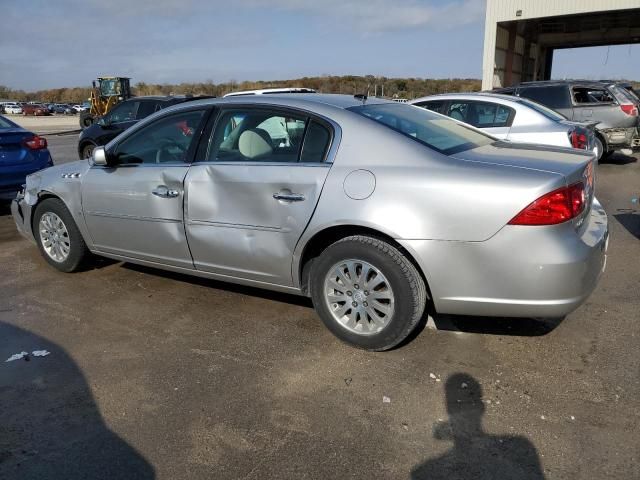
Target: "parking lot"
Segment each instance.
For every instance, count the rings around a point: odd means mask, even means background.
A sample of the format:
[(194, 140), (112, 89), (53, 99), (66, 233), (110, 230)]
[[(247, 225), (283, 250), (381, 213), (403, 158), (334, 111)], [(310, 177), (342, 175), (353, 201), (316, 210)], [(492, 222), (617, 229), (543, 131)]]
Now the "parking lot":
[[(321, 324), (307, 299), (107, 261), (97, 262), (94, 268), (78, 274), (60, 274), (45, 263), (36, 247), (18, 235), (6, 205), (0, 214), (0, 339), (0, 478), (97, 478), (228, 479), (304, 478), (421, 479), (446, 478), (640, 478), (638, 431), (640, 427), (640, 205), (640, 163), (637, 157), (616, 154), (599, 165), (596, 191), (609, 216), (611, 236), (606, 271), (595, 293), (576, 311), (562, 320), (496, 319), (432, 315), (423, 331), (407, 345), (386, 353), (368, 353), (343, 345)], [(47, 137), (56, 164), (77, 159), (77, 134)], [(48, 356), (5, 362), (14, 353), (46, 349)], [(447, 475), (453, 467), (459, 477)]]

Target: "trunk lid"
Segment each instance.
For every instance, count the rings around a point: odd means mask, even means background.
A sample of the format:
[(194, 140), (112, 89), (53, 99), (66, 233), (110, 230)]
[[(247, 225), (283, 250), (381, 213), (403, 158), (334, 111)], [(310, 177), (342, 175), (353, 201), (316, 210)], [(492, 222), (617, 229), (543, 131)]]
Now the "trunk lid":
[(512, 144), (505, 142), (496, 142), (492, 144), (457, 153), (451, 156), (464, 160), (548, 172), (563, 175), (567, 186), (582, 181), (585, 191), (585, 207), (583, 213), (573, 220), (577, 228), (589, 211), (594, 198), (595, 184), (596, 159), (593, 152), (568, 148), (523, 144)]
[(28, 154), (28, 149), (24, 146), (22, 142), (33, 135), (29, 132), (21, 128), (0, 129), (0, 166), (8, 166), (17, 165), (25, 162), (25, 159)]

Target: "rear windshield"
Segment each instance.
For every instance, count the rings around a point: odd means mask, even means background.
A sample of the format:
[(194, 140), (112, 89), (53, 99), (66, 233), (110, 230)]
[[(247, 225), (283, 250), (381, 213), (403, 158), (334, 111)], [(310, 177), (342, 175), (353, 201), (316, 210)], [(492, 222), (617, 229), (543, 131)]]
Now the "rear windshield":
[(539, 113), (550, 119), (556, 121), (560, 121), (568, 119), (561, 114), (541, 104), (524, 98), (519, 98), (519, 102), (535, 110)]
[(0, 129), (5, 129), (16, 128), (17, 126), (3, 117), (1, 115), (0, 118)]
[(419, 107), (398, 103), (392, 104), (376, 104), (350, 107), (349, 110), (371, 119), (424, 145), (446, 155), (450, 155), (467, 150), (493, 143), (495, 139), (468, 127), (462, 125), (448, 118)]

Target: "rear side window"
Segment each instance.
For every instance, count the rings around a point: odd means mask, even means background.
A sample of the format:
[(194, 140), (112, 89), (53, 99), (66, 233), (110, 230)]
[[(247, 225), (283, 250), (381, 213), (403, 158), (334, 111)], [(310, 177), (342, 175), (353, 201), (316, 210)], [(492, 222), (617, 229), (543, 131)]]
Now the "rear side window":
[(307, 129), (302, 149), (300, 162), (305, 163), (319, 163), (324, 161), (331, 139), (331, 134), (328, 128), (322, 125), (315, 120), (311, 120)]
[(216, 123), (209, 146), (208, 161), (227, 162), (275, 162), (280, 163), (323, 162), (331, 140), (331, 133), (325, 126), (303, 114), (266, 109), (240, 109), (224, 111)]
[(519, 94), (521, 96), (536, 101), (553, 109), (564, 108), (569, 108), (571, 105), (569, 97), (568, 87), (565, 85), (559, 85), (555, 86), (533, 87), (524, 87), (520, 89)]
[(445, 108), (446, 102), (444, 101), (426, 101), (428, 102), (423, 102), (415, 104), (413, 104), (441, 114), (445, 114)]
[(511, 125), (515, 111), (509, 107), (502, 105), (488, 102), (464, 101), (452, 101), (450, 104), (446, 114), (455, 119), (474, 126), (478, 128), (484, 128), (507, 127)]
[(349, 110), (368, 118), (404, 135), (409, 138), (437, 151), (447, 155), (493, 143), (494, 139), (482, 133), (424, 109), (402, 104), (373, 104), (360, 106), (350, 107)]

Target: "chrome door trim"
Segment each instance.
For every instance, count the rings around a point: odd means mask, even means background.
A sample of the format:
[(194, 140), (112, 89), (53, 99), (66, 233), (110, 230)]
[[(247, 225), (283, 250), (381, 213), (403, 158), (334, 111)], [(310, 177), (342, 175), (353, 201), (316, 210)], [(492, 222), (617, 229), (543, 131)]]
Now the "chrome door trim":
[(250, 230), (267, 231), (281, 232), (286, 233), (291, 230), (285, 228), (268, 226), (254, 225), (237, 224), (224, 222), (217, 222), (202, 220), (189, 220), (185, 223), (188, 225), (200, 225), (222, 227), (227, 228), (246, 229)]
[(170, 219), (166, 218), (154, 217), (148, 217), (128, 215), (107, 213), (108, 212), (90, 211), (86, 211), (85, 214), (95, 216), (105, 217), (112, 218), (119, 218), (129, 220), (138, 220), (158, 222), (167, 223), (182, 223), (182, 220)]

